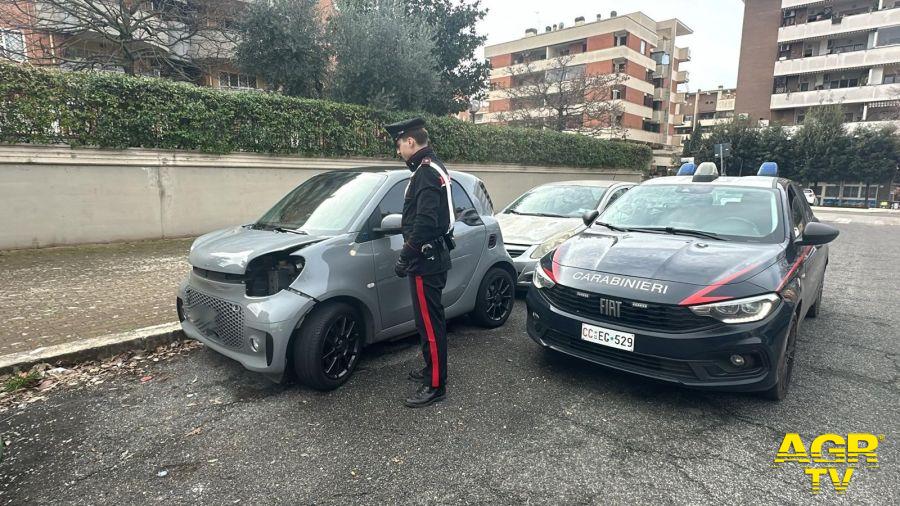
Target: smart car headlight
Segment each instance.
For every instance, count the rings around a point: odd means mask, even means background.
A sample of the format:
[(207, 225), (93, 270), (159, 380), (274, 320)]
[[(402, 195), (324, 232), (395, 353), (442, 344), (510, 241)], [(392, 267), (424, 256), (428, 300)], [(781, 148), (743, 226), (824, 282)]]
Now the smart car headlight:
[(563, 233), (558, 234), (552, 237), (543, 243), (534, 250), (531, 255), (531, 259), (539, 259), (541, 258), (551, 251), (555, 249), (568, 239), (574, 235), (575, 231), (570, 230)]
[(777, 307), (780, 297), (775, 293), (709, 304), (699, 305), (689, 307), (695, 315), (711, 317), (728, 324), (748, 323), (761, 320), (768, 316)]

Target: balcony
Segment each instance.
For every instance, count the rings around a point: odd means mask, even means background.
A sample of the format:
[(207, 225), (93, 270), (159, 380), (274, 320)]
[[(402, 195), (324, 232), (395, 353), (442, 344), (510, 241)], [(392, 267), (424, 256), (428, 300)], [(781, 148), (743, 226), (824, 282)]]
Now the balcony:
[(237, 34), (227, 33), (215, 31), (201, 31), (189, 39), (189, 44), (186, 52), (188, 56), (194, 59), (225, 60), (233, 58), (237, 47)]
[(708, 118), (704, 119), (700, 119), (698, 124), (702, 127), (709, 127), (730, 122), (734, 119), (732, 118)]
[[(627, 60), (646, 68), (656, 68), (656, 61), (625, 46), (617, 46), (610, 48), (574, 54), (566, 65), (572, 66), (610, 60)], [(516, 64), (511, 66), (495, 68), (492, 69), (490, 75), (492, 79), (508, 76), (525, 69), (525, 64)], [(543, 59), (530, 62), (531, 70), (536, 72), (554, 68), (555, 59)]]
[(679, 71), (674, 74), (673, 79), (675, 82), (680, 83), (684, 83), (688, 82), (689, 78), (689, 72), (687, 71)]
[(733, 98), (727, 99), (717, 100), (716, 107), (716, 111), (726, 111), (735, 109), (735, 99)]
[(663, 136), (661, 133), (651, 132), (643, 130), (630, 128), (625, 130), (625, 139), (654, 144), (663, 144), (664, 142)]
[(842, 17), (838, 23), (835, 18), (778, 28), (778, 43), (814, 38), (824, 37), (844, 33), (863, 31), (871, 31), (881, 27), (900, 24), (900, 8), (894, 8)]
[(671, 102), (679, 104), (684, 104), (685, 102), (685, 93), (678, 92), (671, 94)]
[(790, 109), (800, 107), (809, 107), (822, 104), (851, 103), (862, 103), (874, 101), (892, 100), (896, 98), (899, 86), (895, 84), (887, 84), (885, 85), (876, 85), (847, 88), (773, 94), (770, 103), (771, 109)]
[(671, 95), (671, 90), (664, 88), (654, 88), (653, 99), (656, 101), (665, 101), (670, 99)]
[(780, 76), (795, 75), (809, 73), (817, 73), (846, 68), (853, 68), (879, 66), (900, 62), (900, 53), (895, 46), (885, 46), (861, 51), (849, 52), (778, 61), (775, 65), (774, 76)]
[(782, 0), (782, 9), (788, 9), (806, 5), (813, 4), (819, 4), (824, 2), (821, 0)]
[(690, 61), (691, 57), (690, 49), (686, 47), (682, 48), (676, 46), (674, 54), (675, 59), (683, 62)]

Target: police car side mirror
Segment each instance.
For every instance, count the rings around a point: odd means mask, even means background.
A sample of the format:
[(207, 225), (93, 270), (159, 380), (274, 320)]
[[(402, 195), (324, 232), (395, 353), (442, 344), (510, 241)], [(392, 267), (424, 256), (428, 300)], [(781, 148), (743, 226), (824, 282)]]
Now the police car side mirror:
[(592, 225), (599, 215), (599, 211), (595, 210), (591, 210), (584, 213), (582, 219), (585, 225), (589, 227)]
[(836, 239), (840, 232), (835, 228), (829, 225), (819, 222), (809, 222), (806, 226), (800, 239), (794, 243), (799, 246), (815, 246), (829, 243)]
[(380, 227), (374, 228), (373, 232), (384, 235), (391, 235), (401, 233), (402, 229), (401, 224), (402, 218), (402, 214), (389, 214), (382, 219)]

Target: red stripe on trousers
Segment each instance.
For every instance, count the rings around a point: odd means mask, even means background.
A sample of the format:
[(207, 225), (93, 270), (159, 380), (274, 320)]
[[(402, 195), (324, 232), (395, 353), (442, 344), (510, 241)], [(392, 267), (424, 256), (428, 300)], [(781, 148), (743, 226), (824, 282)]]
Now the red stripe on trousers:
[(438, 354), (436, 348), (436, 343), (431, 321), (426, 302), (423, 283), (421, 276), (415, 276), (416, 285), (420, 311), (426, 330), (427, 337), (430, 344), (430, 349), (432, 369), (432, 387), (436, 388), (439, 387), (439, 371)]

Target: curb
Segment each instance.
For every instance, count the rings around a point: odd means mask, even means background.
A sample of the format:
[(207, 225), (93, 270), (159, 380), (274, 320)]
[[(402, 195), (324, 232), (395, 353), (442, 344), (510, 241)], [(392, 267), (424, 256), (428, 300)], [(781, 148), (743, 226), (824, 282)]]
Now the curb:
[(64, 366), (87, 361), (105, 359), (127, 351), (140, 350), (150, 350), (162, 345), (185, 339), (180, 323), (168, 323), (144, 328), (128, 332), (97, 337), (60, 345), (39, 348), (34, 350), (0, 356), (0, 374), (30, 369), (34, 365), (45, 362), (57, 366)]

